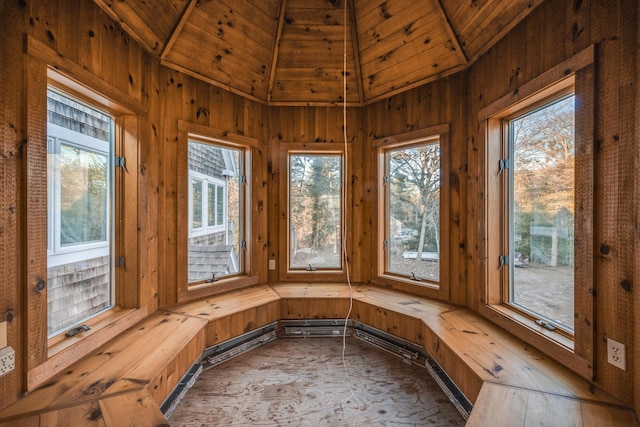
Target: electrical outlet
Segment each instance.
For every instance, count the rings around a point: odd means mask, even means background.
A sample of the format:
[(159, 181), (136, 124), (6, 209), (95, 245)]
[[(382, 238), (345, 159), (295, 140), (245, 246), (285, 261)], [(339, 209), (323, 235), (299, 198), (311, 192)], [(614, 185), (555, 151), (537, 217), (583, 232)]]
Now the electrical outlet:
[(275, 270), (276, 268), (276, 266), (275, 259), (269, 259), (268, 266), (269, 270)]
[(623, 370), (626, 370), (626, 362), (625, 345), (618, 342), (607, 337), (607, 351), (608, 363), (609, 363)]
[(4, 348), (0, 349), (0, 377), (7, 374), (15, 369), (15, 350), (9, 346)]

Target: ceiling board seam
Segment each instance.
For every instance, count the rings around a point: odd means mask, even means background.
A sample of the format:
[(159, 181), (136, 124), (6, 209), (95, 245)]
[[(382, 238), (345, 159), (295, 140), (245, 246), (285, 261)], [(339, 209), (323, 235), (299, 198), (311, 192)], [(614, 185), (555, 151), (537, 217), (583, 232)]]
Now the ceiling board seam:
[(257, 102), (264, 105), (267, 104), (265, 100), (252, 95), (215, 80), (197, 71), (192, 70), (182, 65), (169, 61), (165, 59), (160, 62), (163, 65), (174, 70), (196, 78), (202, 81), (223, 89), (235, 94), (239, 95), (248, 100)]
[(382, 100), (387, 99), (393, 96), (407, 91), (416, 87), (421, 86), (426, 84), (454, 74), (467, 68), (465, 64), (460, 64), (460, 65), (444, 70), (439, 73), (431, 75), (406, 85), (383, 93), (379, 95), (377, 95), (362, 104), (366, 106)]
[(124, 21), (112, 7), (103, 0), (94, 0), (95, 3), (112, 19), (121, 26), (123, 30), (145, 49), (151, 53), (155, 53), (155, 49), (160, 45), (160, 41), (156, 34), (152, 31), (148, 25), (144, 25), (147, 31), (155, 38), (156, 46), (152, 46), (145, 41), (129, 24)]
[(431, 0), (441, 20), (444, 25), (457, 53), (465, 65), (469, 65), (469, 59), (467, 54), (463, 48), (450, 20), (446, 13), (441, 1), (442, 0)]
[[(356, 74), (355, 78), (360, 101), (361, 103), (366, 101), (364, 94), (364, 83), (362, 79), (362, 72), (359, 54), (360, 49), (359, 46), (355, 9), (355, 1), (349, 1), (349, 20), (351, 31), (352, 46), (354, 63), (354, 67)], [(342, 71), (346, 73), (346, 69)], [(347, 101), (345, 98), (343, 102)]]
[(485, 53), (518, 24), (539, 5), (544, 1), (542, 0), (533, 0), (528, 6), (513, 18), (505, 25), (501, 29), (495, 36), (491, 37), (487, 43), (484, 43), (483, 47), (470, 58), (469, 65), (473, 63), (481, 56)]
[(160, 56), (160, 60), (164, 60), (175, 43), (183, 28), (188, 18), (196, 5), (197, 0), (191, 0), (184, 10), (179, 20), (173, 30), (168, 40), (167, 40)]
[(279, 53), (279, 47), (282, 34), (286, 10), (286, 6), (287, 0), (282, 0), (281, 2), (278, 25), (276, 31), (274, 39), (274, 43), (272, 59), (267, 90), (267, 97), (266, 102), (270, 103), (272, 97), (272, 93), (273, 85), (275, 78), (275, 74)]

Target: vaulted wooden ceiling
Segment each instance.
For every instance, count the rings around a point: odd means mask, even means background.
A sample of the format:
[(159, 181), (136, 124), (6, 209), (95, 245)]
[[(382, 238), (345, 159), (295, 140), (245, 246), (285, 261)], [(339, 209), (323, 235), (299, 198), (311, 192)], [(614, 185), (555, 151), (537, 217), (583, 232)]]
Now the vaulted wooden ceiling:
[(271, 105), (331, 105), (343, 102), (343, 83), (344, 40), (346, 35), (347, 56), (346, 77), (347, 85), (346, 100), (349, 105), (364, 105), (453, 73), (467, 67), (537, 6), (543, 0), (347, 0), (345, 25), (345, 0), (94, 0), (130, 34), (165, 65), (241, 95)]

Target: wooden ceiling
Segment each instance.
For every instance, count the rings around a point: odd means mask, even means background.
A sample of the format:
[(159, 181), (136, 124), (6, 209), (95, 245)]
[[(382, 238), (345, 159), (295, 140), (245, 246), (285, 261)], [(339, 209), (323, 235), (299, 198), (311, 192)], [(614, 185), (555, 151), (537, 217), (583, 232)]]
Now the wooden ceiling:
[(346, 98), (348, 105), (365, 105), (466, 68), (538, 5), (543, 0), (347, 0), (345, 29), (345, 0), (93, 0), (123, 26), (126, 31), (167, 66), (249, 98), (271, 105), (340, 105), (343, 100), (344, 39), (346, 35)]

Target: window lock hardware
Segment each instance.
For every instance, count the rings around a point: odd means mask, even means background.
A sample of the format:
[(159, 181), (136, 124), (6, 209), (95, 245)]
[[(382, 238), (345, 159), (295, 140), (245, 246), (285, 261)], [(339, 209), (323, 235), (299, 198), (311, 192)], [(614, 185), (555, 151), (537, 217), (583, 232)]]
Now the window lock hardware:
[(536, 320), (535, 319), (535, 323), (540, 326), (550, 331), (554, 331), (557, 329), (556, 326), (555, 326), (550, 323), (540, 319)]
[(390, 180), (389, 177), (390, 176), (384, 176), (383, 179), (383, 184), (388, 184)]
[(309, 263), (308, 268), (307, 266), (305, 270), (308, 271), (316, 271), (316, 268), (314, 267), (310, 264)]
[(115, 159), (115, 166), (117, 167), (121, 167), (127, 174), (128, 172), (126, 165), (126, 160), (124, 156), (116, 156)]
[(205, 282), (207, 283), (211, 283), (219, 280), (220, 279), (216, 278), (216, 272), (213, 272), (211, 278), (206, 280)]
[(499, 168), (498, 175), (499, 175), (503, 173), (505, 169), (509, 169), (509, 159), (500, 159), (499, 162)]
[(503, 267), (509, 265), (509, 256), (503, 255), (502, 254), (499, 258), (499, 270), (502, 270)]
[(126, 261), (124, 256), (120, 256), (116, 258), (116, 267), (120, 267), (121, 268), (126, 272)]
[(65, 335), (68, 337), (72, 337), (78, 334), (79, 333), (88, 331), (92, 328), (84, 324), (67, 331)]
[(240, 243), (240, 247), (244, 250), (246, 250), (247, 246), (246, 240), (242, 240)]
[(389, 246), (389, 242), (388, 240), (384, 240), (383, 245), (384, 248), (388, 248)]
[(416, 281), (422, 281), (422, 278), (418, 276), (416, 276), (414, 272), (411, 272), (411, 276), (410, 279)]

